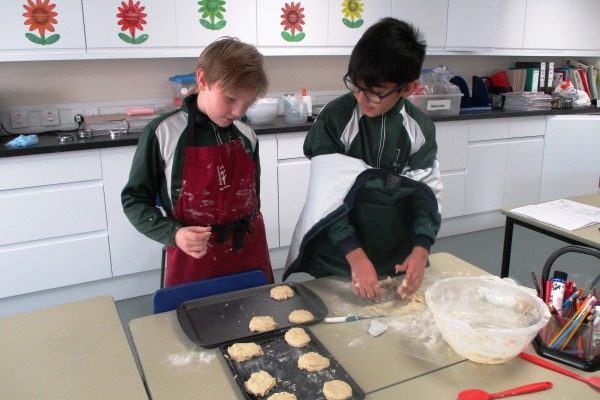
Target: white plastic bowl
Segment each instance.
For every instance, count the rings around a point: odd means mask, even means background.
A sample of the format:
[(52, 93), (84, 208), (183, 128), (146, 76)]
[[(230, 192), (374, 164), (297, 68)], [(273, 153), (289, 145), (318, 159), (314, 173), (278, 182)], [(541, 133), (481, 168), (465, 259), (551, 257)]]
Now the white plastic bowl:
[(246, 117), (249, 119), (251, 124), (258, 125), (265, 125), (272, 124), (275, 118), (277, 117), (279, 109), (279, 99), (275, 98), (263, 98), (254, 103), (251, 107), (249, 107), (246, 113)]
[(432, 312), (436, 324), (443, 338), (455, 352), (468, 359), (479, 363), (490, 364), (503, 363), (515, 357), (530, 344), (540, 329), (546, 325), (550, 317), (548, 308), (541, 299), (524, 289), (495, 277), (458, 277), (441, 280), (431, 285), (425, 292), (426, 303)]

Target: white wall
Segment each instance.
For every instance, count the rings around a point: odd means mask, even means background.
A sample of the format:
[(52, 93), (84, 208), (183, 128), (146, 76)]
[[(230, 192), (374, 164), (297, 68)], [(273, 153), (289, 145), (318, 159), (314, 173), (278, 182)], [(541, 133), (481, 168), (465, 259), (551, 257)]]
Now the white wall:
[[(0, 108), (29, 105), (102, 101), (172, 97), (168, 76), (192, 72), (197, 61), (193, 58), (166, 59), (131, 59), (68, 61), (0, 62)], [(309, 90), (337, 90), (344, 89), (341, 80), (347, 69), (348, 56), (291, 56), (287, 57), (266, 57), (266, 68), (270, 82), (270, 92), (300, 91), (304, 86)], [(488, 76), (495, 71), (513, 66), (515, 61), (529, 59), (500, 56), (429, 56), (424, 63), (428, 67), (444, 64), (457, 74), (462, 76), (470, 83), (472, 75)], [(550, 60), (559, 63), (565, 63), (561, 60)], [(530, 59), (541, 60), (535, 57)]]

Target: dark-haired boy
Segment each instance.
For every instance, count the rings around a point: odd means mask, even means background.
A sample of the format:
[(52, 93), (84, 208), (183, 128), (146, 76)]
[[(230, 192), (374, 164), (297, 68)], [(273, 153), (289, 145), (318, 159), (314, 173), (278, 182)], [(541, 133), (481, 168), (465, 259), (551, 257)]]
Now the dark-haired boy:
[(391, 18), (385, 18), (372, 26), (365, 32), (353, 50), (344, 82), (350, 92), (327, 104), (309, 131), (304, 144), (304, 153), (311, 161), (311, 175), (307, 199), (292, 240), (284, 278), (295, 272), (307, 272), (316, 277), (335, 275), (351, 276), (354, 294), (363, 298), (379, 299), (381, 293), (378, 278), (401, 272), (407, 273), (400, 291), (401, 297), (416, 292), (421, 285), (430, 249), (440, 228), (441, 219), (439, 201), (441, 189), (434, 124), (417, 108), (404, 98), (415, 90), (425, 55), (426, 46), (418, 31), (407, 23)]

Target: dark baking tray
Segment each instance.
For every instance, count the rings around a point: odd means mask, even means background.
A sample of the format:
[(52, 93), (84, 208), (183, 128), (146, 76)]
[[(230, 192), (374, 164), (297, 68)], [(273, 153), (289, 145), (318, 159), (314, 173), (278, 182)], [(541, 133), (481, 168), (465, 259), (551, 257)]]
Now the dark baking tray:
[[(302, 326), (311, 338), (311, 342), (303, 348), (296, 348), (289, 345), (285, 342), (284, 335), (289, 328), (262, 334), (251, 340), (243, 340), (243, 342), (253, 342), (260, 345), (263, 351), (264, 355), (247, 361), (237, 362), (230, 359), (227, 353), (227, 348), (235, 342), (224, 344), (219, 347), (245, 399), (250, 400), (266, 399), (274, 393), (285, 391), (295, 394), (298, 399), (306, 399), (315, 400), (324, 399), (322, 389), (325, 382), (336, 379), (343, 380), (351, 386), (354, 400), (365, 399), (365, 394), (355, 381), (335, 359), (324, 346), (307, 327)], [(256, 397), (246, 392), (244, 382), (248, 380), (252, 373), (264, 370), (277, 379), (277, 385), (264, 397)], [(316, 352), (330, 359), (330, 367), (319, 372), (309, 372), (298, 368), (297, 364), (299, 356), (312, 351)]]
[(223, 343), (254, 337), (261, 334), (249, 331), (249, 323), (253, 316), (270, 315), (279, 324), (277, 329), (281, 329), (296, 325), (288, 322), (288, 316), (291, 311), (298, 309), (307, 309), (314, 315), (315, 319), (307, 324), (317, 323), (327, 315), (327, 307), (315, 293), (300, 283), (285, 283), (294, 290), (295, 296), (287, 300), (279, 301), (271, 299), (270, 290), (279, 284), (262, 286), (224, 294), (187, 301), (178, 306), (177, 311), (178, 319), (183, 330), (192, 341), (206, 348), (213, 348)]

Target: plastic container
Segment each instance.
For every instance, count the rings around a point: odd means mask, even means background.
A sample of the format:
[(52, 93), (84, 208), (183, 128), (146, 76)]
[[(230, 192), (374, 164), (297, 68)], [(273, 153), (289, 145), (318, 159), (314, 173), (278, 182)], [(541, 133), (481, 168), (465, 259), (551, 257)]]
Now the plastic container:
[(439, 281), (430, 286), (425, 293), (426, 302), (434, 317), (435, 322), (442, 336), (452, 349), (460, 355), (475, 362), (487, 364), (496, 364), (503, 363), (515, 357), (530, 344), (536, 335), (548, 322), (550, 318), (549, 310), (542, 300), (521, 287), (492, 276), (466, 277), (450, 278)]
[(407, 97), (408, 100), (420, 109), (427, 115), (432, 116), (451, 116), (458, 115), (460, 111), (460, 103), (463, 93), (457, 94), (443, 94), (421, 95), (412, 95)]
[(170, 76), (169, 80), (172, 86), (174, 95), (173, 104), (176, 107), (180, 107), (182, 104), (184, 99), (196, 85), (195, 73), (190, 74)]
[(246, 112), (246, 116), (249, 120), (251, 124), (256, 125), (268, 125), (272, 124), (275, 118), (277, 117), (279, 109), (279, 99), (275, 98), (263, 98), (254, 103)]

